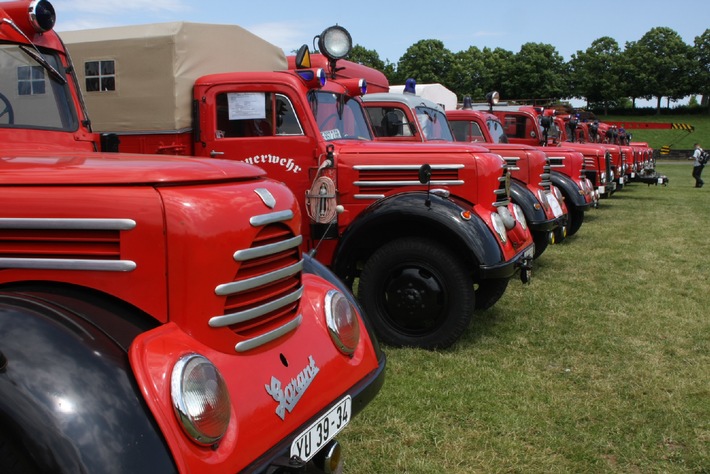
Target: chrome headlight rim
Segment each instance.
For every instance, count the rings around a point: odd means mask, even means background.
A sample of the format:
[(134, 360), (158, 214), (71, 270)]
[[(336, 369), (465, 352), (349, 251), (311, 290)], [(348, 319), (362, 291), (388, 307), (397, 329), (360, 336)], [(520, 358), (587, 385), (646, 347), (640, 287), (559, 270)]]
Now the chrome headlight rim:
[(516, 219), (523, 229), (523, 230), (527, 230), (528, 228), (526, 219), (522, 207), (515, 203), (513, 203), (513, 212)]
[[(344, 354), (350, 356), (356, 351), (360, 341), (360, 326), (357, 309), (346, 295), (336, 289), (331, 289), (326, 294), (324, 300), (324, 306), (327, 326), (330, 338), (337, 349)], [(349, 330), (348, 334), (345, 333), (345, 329)]]
[[(231, 417), (231, 401), (226, 383), (216, 366), (208, 358), (196, 353), (190, 353), (180, 357), (173, 367), (171, 377), (171, 396), (175, 415), (184, 432), (188, 435), (193, 442), (202, 446), (210, 446), (216, 444), (226, 433)], [(208, 417), (212, 420), (205, 426), (203, 417)], [(211, 409), (211, 414), (205, 411), (206, 406)], [(207, 406), (204, 402), (210, 402)]]
[(498, 213), (491, 213), (491, 221), (494, 229), (498, 235), (502, 243), (506, 244), (508, 239), (506, 230), (505, 226), (501, 217)]

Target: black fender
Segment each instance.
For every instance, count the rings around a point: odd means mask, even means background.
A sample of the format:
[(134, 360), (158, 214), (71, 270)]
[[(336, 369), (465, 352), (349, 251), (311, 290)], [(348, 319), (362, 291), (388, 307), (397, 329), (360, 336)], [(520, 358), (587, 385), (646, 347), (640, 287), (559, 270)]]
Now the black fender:
[(127, 349), (135, 335), (145, 330), (146, 321), (141, 319), (136, 310), (94, 295), (65, 288), (0, 288), (0, 375), (0, 430), (5, 437), (13, 441), (39, 472), (76, 473), (110, 472), (123, 473), (177, 472), (169, 450), (137, 386), (128, 361)]
[(578, 184), (568, 176), (558, 171), (553, 171), (551, 174), (551, 180), (553, 185), (560, 189), (565, 198), (565, 202), (568, 207), (574, 207), (580, 210), (585, 210), (592, 207), (593, 203), (585, 201), (584, 196), (580, 194)]
[(511, 180), (510, 189), (510, 196), (512, 202), (519, 205), (522, 209), (528, 225), (532, 231), (545, 230), (549, 230), (556, 226), (555, 222), (548, 219), (540, 204), (537, 196), (527, 188), (525, 184), (516, 180)]
[(378, 248), (386, 242), (402, 236), (425, 236), (436, 239), (440, 242), (446, 242), (449, 248), (470, 265), (473, 274), (477, 275), (480, 267), (496, 266), (503, 261), (502, 251), (492, 231), (480, 217), (472, 213), (469, 220), (463, 217), (461, 213), (473, 207), (463, 202), (455, 202), (453, 198), (447, 198), (431, 193), (417, 191), (396, 194), (376, 201), (356, 217), (343, 234), (336, 249), (332, 267), (336, 273), (350, 285), (357, 274), (357, 263), (365, 260)]
[(332, 284), (344, 294), (361, 315), (367, 331), (372, 342), (378, 361), (383, 360), (384, 355), (369, 318), (346, 284), (326, 266), (308, 254), (303, 254), (303, 272), (319, 276)]

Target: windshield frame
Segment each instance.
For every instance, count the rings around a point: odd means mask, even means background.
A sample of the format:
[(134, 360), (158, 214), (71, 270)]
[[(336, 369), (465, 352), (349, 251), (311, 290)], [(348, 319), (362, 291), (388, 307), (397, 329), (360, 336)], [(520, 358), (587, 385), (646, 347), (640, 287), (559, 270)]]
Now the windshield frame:
[(414, 111), (423, 137), (425, 141), (439, 141), (454, 142), (455, 138), (452, 131), (445, 113), (441, 110), (424, 105), (417, 105)]
[(308, 102), (321, 135), (325, 141), (342, 140), (358, 140), (373, 141), (373, 135), (363, 106), (359, 98), (337, 92), (325, 90), (309, 90), (308, 95)]
[[(46, 64), (44, 64), (35, 57), (35, 49), (25, 44), (0, 40), (0, 74), (3, 78), (0, 90), (5, 99), (0, 104), (0, 112), (9, 107), (11, 111), (0, 117), (0, 129), (31, 129), (70, 132), (76, 132), (79, 127), (79, 118), (73, 97), (59, 53), (51, 49), (38, 48)], [(9, 122), (11, 112), (14, 123)]]

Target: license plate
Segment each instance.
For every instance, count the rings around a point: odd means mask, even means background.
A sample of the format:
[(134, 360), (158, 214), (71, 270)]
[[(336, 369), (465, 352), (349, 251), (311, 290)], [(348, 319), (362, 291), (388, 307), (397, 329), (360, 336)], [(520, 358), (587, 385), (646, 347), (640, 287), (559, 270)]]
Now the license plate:
[(305, 462), (309, 461), (318, 451), (330, 441), (349, 423), (351, 415), (351, 399), (348, 395), (299, 435), (293, 442), (290, 449), (290, 457), (296, 456)]

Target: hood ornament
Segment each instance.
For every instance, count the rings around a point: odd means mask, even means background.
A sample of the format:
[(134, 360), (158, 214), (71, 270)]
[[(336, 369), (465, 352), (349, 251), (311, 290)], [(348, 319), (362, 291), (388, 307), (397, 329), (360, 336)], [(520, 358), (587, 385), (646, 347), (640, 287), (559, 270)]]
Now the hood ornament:
[(261, 199), (264, 204), (268, 207), (272, 209), (276, 206), (276, 200), (269, 190), (265, 188), (256, 188), (254, 191)]

